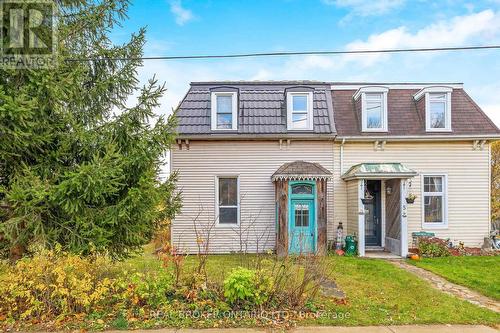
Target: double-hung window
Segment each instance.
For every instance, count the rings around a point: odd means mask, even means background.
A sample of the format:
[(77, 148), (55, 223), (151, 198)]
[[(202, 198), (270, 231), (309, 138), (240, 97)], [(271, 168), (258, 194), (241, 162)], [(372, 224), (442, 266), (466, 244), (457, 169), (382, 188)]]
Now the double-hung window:
[(237, 130), (237, 92), (212, 92), (211, 99), (211, 130)]
[(312, 110), (313, 106), (313, 92), (287, 92), (287, 106), (288, 128), (290, 130), (313, 130), (313, 114)]
[(422, 175), (422, 191), (423, 205), (422, 209), (423, 213), (423, 228), (442, 227), (447, 227), (447, 179), (446, 175), (436, 175)]
[(449, 98), (450, 94), (446, 92), (436, 92), (434, 93), (428, 93), (426, 99), (426, 125), (427, 131), (431, 131), (450, 130), (450, 118), (449, 105), (450, 103)]
[(239, 220), (239, 182), (237, 176), (221, 176), (217, 178), (217, 197), (218, 225), (234, 225), (238, 224)]
[(414, 99), (418, 101), (423, 97), (425, 97), (425, 116), (426, 132), (442, 132), (451, 131), (451, 95), (453, 90), (451, 87), (443, 86), (433, 86), (431, 87), (426, 87), (422, 89), (414, 95)]
[(354, 96), (355, 101), (356, 100), (361, 97), (361, 108), (362, 113), (361, 117), (362, 123), (362, 131), (367, 132), (386, 132), (388, 127), (387, 118), (387, 99), (388, 89), (384, 87), (362, 87)]

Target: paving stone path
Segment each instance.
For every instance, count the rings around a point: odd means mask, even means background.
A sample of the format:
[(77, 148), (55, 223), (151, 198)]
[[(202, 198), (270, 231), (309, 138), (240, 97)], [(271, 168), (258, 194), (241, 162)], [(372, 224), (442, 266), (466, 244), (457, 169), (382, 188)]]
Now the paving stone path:
[(500, 303), (494, 300), (462, 286), (452, 283), (437, 275), (431, 272), (416, 266), (407, 263), (403, 260), (387, 260), (396, 266), (416, 275), (421, 278), (431, 283), (432, 286), (439, 290), (463, 299), (473, 304), (489, 309), (498, 313), (500, 312)]

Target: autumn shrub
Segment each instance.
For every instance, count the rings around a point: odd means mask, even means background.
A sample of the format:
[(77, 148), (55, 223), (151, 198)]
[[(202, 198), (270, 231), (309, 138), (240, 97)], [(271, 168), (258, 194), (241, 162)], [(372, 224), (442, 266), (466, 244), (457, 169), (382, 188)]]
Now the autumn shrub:
[(40, 252), (32, 258), (25, 258), (20, 260), (1, 275), (0, 280), (0, 313), (5, 316), (16, 319), (24, 319), (32, 317), (49, 316), (96, 311), (104, 308), (116, 301), (116, 295), (120, 294), (120, 287), (115, 277), (109, 260), (101, 256), (95, 256), (86, 258), (56, 250), (40, 250)]
[(436, 237), (424, 237), (419, 239), (418, 244), (418, 250), (420, 254), (424, 257), (439, 257), (450, 256), (450, 250), (447, 241)]
[(171, 273), (165, 270), (142, 273), (138, 272), (126, 272), (121, 270), (107, 258), (100, 255), (85, 257), (57, 250), (40, 250), (38, 254), (31, 258), (23, 258), (0, 274), (0, 314), (8, 318), (19, 320), (42, 317), (49, 318), (64, 315), (89, 314), (102, 311), (110, 313), (118, 311), (123, 308), (135, 308), (142, 307), (152, 309), (158, 308), (168, 303), (168, 295), (173, 293), (173, 278)]
[(329, 265), (323, 262), (324, 258), (320, 256), (310, 255), (311, 256), (299, 257), (296, 258), (292, 257), (277, 259), (272, 266), (270, 273), (272, 277), (272, 289), (270, 294), (270, 298), (275, 306), (282, 308), (302, 308), (316, 297), (322, 285), (328, 278), (329, 273), (328, 270)]
[(229, 304), (238, 305), (245, 307), (260, 305), (268, 301), (271, 288), (271, 278), (262, 270), (254, 270), (238, 267), (231, 272), (224, 282), (224, 295)]
[(149, 308), (156, 309), (168, 303), (168, 295), (173, 294), (173, 279), (171, 274), (161, 271), (162, 272), (138, 273), (134, 273), (125, 278), (120, 279), (120, 284), (126, 284), (127, 288), (121, 295), (122, 300), (131, 303), (131, 306), (141, 307), (148, 306)]

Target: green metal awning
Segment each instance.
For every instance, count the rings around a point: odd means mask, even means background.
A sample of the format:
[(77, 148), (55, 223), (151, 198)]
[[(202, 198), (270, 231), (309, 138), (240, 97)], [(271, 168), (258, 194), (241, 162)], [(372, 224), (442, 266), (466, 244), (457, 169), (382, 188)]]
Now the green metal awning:
[(400, 163), (362, 163), (353, 166), (346, 172), (340, 177), (346, 181), (354, 179), (392, 179), (397, 178), (401, 179), (410, 178), (416, 176), (418, 173)]

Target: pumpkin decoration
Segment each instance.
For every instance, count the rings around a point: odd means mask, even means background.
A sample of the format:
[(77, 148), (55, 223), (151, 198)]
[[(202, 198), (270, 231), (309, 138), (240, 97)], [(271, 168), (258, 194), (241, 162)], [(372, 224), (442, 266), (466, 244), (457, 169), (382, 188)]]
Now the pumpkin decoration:
[(342, 250), (340, 249), (338, 250), (336, 250), (335, 253), (340, 256), (342, 256), (346, 253)]
[(416, 261), (420, 260), (420, 256), (417, 254), (411, 254), (410, 257), (411, 260), (416, 260)]

